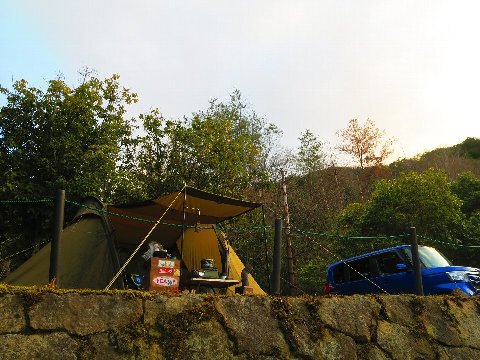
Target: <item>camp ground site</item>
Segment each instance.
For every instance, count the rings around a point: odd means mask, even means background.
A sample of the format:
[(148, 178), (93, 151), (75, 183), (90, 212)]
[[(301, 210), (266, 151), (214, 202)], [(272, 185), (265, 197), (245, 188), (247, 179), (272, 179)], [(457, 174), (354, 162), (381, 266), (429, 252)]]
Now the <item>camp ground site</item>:
[(74, 219), (61, 231), (56, 272), (53, 278), (51, 273), (52, 243), (48, 244), (8, 276), (0, 286), (0, 359), (167, 359), (448, 359), (474, 359), (480, 357), (480, 303), (477, 296), (356, 295), (352, 296), (257, 296), (266, 294), (247, 271), (218, 224), (258, 208), (260, 204), (228, 198), (186, 187), (180, 191), (138, 204), (106, 205), (94, 198), (86, 198), (80, 206)]
[[(117, 205), (105, 205), (95, 198), (88, 198), (83, 201), (73, 221), (63, 229), (59, 243), (57, 272), (54, 280), (55, 287), (63, 289), (135, 289), (177, 292), (183, 291), (196, 292), (215, 292), (229, 294), (235, 293), (235, 288), (242, 287), (242, 271), (246, 267), (229, 243), (227, 237), (216, 227), (222, 222), (258, 208), (261, 204), (224, 197), (186, 186), (180, 191), (137, 204)], [(21, 286), (46, 285), (53, 281), (49, 278), (51, 263), (51, 243), (49, 243), (3, 280), (7, 284)], [(247, 290), (252, 294), (265, 294), (251, 274), (244, 274), (248, 282)], [(153, 243), (161, 250), (154, 253), (148, 246)]]

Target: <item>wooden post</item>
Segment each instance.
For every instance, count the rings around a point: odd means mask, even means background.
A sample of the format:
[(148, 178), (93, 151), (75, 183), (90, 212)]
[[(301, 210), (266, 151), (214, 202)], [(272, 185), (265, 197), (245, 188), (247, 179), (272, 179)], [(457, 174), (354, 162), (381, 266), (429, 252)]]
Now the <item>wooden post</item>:
[(271, 278), (271, 290), (272, 294), (276, 295), (280, 295), (280, 286), (281, 264), (281, 246), (282, 241), (281, 237), (282, 229), (282, 221), (279, 217), (275, 221), (275, 233), (273, 255), (273, 262)]
[(296, 280), (294, 270), (294, 260), (292, 243), (291, 238), (290, 220), (288, 203), (287, 188), (285, 176), (282, 171), (282, 183), (284, 204), (285, 226), (286, 247), (288, 279), (288, 294), (291, 295), (294, 293), (296, 286)]
[(53, 231), (53, 235), (51, 245), (50, 257), (49, 276), (49, 283), (55, 286), (58, 281), (58, 262), (59, 258), (60, 248), (61, 235), (63, 231), (64, 213), (65, 194), (65, 190), (60, 190), (60, 189), (56, 191), (55, 198), (55, 210)]
[(414, 275), (415, 287), (415, 291), (416, 295), (424, 296), (421, 268), (420, 263), (418, 245), (417, 239), (416, 228), (411, 226), (410, 233), (411, 251), (412, 255), (412, 259)]

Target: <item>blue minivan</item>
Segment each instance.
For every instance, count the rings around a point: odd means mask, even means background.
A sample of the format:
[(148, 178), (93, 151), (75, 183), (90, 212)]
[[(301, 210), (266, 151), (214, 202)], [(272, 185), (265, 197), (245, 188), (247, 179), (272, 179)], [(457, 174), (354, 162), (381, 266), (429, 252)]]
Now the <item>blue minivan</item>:
[[(378, 293), (394, 294), (415, 293), (414, 276), (412, 268), (412, 257), (410, 245), (403, 245), (356, 256), (327, 266), (326, 282), (323, 290), (324, 294), (355, 294)], [(419, 256), (421, 264), (422, 280), (425, 295), (444, 294), (451, 294), (455, 289), (459, 289), (469, 296), (480, 295), (480, 269), (460, 266), (454, 266), (440, 253), (436, 249), (426, 246), (419, 246)]]

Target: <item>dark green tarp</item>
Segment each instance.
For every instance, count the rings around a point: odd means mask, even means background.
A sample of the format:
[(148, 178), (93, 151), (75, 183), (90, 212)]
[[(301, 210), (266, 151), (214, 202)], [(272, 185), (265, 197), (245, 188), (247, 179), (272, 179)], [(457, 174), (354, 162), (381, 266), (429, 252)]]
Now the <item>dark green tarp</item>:
[[(108, 225), (105, 218), (100, 214), (91, 210), (81, 209), (72, 224), (66, 227), (62, 234), (59, 258), (57, 286), (61, 288), (80, 288), (103, 289), (113, 277), (118, 269), (118, 263), (115, 259), (116, 254), (113, 250)], [(43, 285), (48, 284), (48, 279), (50, 260), (50, 244), (48, 244), (8, 276), (3, 282), (19, 286), (26, 285)], [(88, 199), (84, 204), (90, 207), (101, 207), (100, 203), (93, 199)], [(122, 288), (121, 280), (115, 286)]]

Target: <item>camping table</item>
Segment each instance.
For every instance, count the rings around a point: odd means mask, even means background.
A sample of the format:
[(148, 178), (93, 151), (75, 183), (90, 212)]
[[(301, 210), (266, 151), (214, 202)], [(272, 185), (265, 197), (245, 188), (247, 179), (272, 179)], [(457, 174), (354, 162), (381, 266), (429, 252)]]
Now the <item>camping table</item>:
[(195, 293), (201, 285), (212, 289), (213, 292), (215, 292), (215, 289), (224, 289), (236, 285), (240, 283), (240, 281), (232, 279), (217, 279), (197, 278), (192, 278), (185, 281), (193, 293)]

